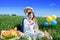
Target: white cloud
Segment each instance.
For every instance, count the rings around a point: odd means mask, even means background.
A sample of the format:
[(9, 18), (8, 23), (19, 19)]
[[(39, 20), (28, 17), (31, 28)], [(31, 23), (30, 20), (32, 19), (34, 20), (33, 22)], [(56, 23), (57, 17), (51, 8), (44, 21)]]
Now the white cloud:
[(55, 6), (57, 4), (53, 3), (50, 3), (49, 6)]

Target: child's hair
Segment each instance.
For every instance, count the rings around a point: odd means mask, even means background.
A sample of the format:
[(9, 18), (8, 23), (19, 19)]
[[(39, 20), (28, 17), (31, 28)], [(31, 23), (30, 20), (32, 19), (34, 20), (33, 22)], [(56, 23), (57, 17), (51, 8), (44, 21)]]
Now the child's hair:
[(28, 8), (24, 10), (24, 13), (27, 13), (29, 9), (30, 10), (32, 11), (32, 10)]
[(28, 18), (31, 13), (33, 14), (33, 16), (32, 21), (35, 17), (34, 12), (29, 12), (28, 14)]

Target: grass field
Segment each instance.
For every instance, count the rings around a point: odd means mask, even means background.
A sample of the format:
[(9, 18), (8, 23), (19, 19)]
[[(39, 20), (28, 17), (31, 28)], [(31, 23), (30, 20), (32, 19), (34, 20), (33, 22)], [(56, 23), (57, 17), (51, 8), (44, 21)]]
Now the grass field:
[[(15, 27), (13, 26), (18, 26), (16, 27), (20, 28), (22, 24), (22, 21), (23, 17), (21, 16), (0, 16), (0, 32), (1, 34), (1, 30), (7, 30), (13, 28)], [(53, 40), (60, 40), (60, 18), (57, 18), (57, 25), (55, 26), (50, 26), (44, 27), (43, 23), (45, 19), (46, 18), (41, 17), (37, 17), (38, 21), (39, 29), (43, 31), (46, 30), (53, 36)]]

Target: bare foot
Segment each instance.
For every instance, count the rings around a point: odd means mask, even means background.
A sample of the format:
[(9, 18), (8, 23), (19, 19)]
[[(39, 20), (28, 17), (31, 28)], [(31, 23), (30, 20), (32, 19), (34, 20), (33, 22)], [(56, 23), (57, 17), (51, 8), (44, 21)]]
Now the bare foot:
[(44, 32), (45, 34), (46, 39), (47, 37), (47, 40), (53, 40), (52, 36), (46, 31)]

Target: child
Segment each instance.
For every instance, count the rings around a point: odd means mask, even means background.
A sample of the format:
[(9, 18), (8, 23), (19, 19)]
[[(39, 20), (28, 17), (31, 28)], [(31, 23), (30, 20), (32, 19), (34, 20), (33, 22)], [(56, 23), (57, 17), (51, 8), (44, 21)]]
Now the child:
[(28, 14), (29, 22), (26, 18), (24, 21), (24, 33), (30, 36), (31, 37), (35, 37), (36, 38), (38, 36), (42, 38), (43, 37), (47, 38), (47, 40), (51, 40), (52, 38), (49, 34), (49, 33), (45, 31), (46, 32), (43, 32), (39, 30), (34, 28), (36, 26), (37, 28), (37, 21), (33, 18), (35, 18), (34, 13), (35, 12), (29, 12)]

